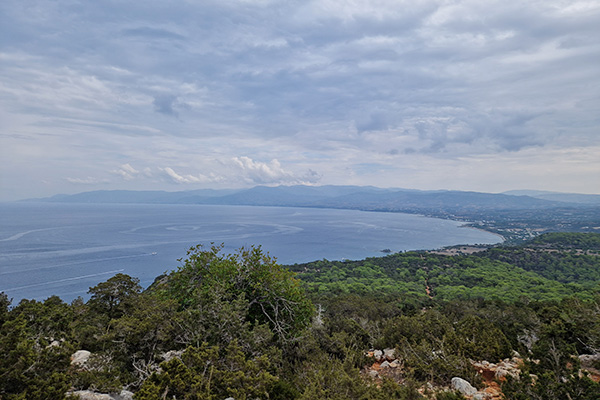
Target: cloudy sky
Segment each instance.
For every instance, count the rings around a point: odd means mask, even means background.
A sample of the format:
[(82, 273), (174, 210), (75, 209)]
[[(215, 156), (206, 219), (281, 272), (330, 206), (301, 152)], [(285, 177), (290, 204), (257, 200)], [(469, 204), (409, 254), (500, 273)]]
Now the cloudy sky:
[(0, 2), (0, 201), (101, 189), (150, 189), (175, 190), (248, 187), (260, 184), (345, 184), (422, 189), (452, 189), (497, 192), (513, 189), (533, 189), (600, 194), (600, 0), (372, 0), (189, 0), (185, 1), (59, 0), (4, 0)]

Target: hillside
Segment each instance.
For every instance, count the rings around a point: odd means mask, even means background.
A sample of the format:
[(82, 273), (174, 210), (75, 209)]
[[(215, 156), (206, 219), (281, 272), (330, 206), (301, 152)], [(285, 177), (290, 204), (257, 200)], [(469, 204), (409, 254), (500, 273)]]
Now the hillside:
[(590, 299), (600, 292), (600, 234), (557, 233), (543, 235), (524, 245), (515, 247), (497, 247), (469, 255), (451, 256), (436, 254), (432, 252), (412, 252), (395, 254), (380, 258), (370, 258), (358, 261), (329, 261), (325, 260), (289, 266), (305, 283), (308, 292), (321, 295), (357, 294), (361, 295), (402, 296), (405, 302), (413, 301), (471, 299), (498, 300), (509, 302), (518, 301), (525, 297), (535, 301), (558, 301), (569, 296)]
[(223, 246), (191, 248), (179, 268), (157, 278), (151, 287), (143, 291), (136, 279), (120, 273), (90, 289), (90, 300), (77, 299), (68, 305), (55, 296), (41, 302), (25, 300), (11, 306), (8, 298), (0, 294), (0, 346), (5, 354), (0, 360), (0, 399), (5, 400), (50, 400), (71, 398), (124, 400), (193, 399), (368, 400), (553, 399), (597, 400), (600, 384), (600, 234), (546, 234), (522, 246), (500, 246), (470, 254), (443, 255), (430, 252), (412, 252), (349, 262), (320, 261), (290, 266), (298, 275), (279, 265), (259, 248), (243, 248), (232, 254), (223, 254)]

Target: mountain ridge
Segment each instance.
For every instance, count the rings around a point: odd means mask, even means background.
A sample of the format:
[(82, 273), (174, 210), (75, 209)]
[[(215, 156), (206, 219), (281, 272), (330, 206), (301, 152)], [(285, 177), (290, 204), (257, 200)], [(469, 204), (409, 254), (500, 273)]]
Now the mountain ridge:
[(370, 186), (337, 186), (333, 185), (317, 186), (294, 185), (296, 186), (257, 186), (247, 189), (205, 189), (169, 192), (165, 191), (105, 190), (84, 192), (70, 195), (56, 195), (51, 197), (22, 200), (30, 202), (86, 203), (181, 204), (240, 205), (267, 206), (295, 206), (306, 207), (363, 209), (375, 211), (395, 211), (443, 209), (456, 211), (463, 210), (510, 210), (541, 209), (563, 207), (581, 207), (595, 204), (592, 200), (585, 202), (577, 201), (579, 194), (563, 194), (562, 201), (543, 192), (536, 192), (535, 196), (506, 193), (491, 193), (468, 191), (442, 190), (430, 190), (426, 191), (396, 188), (389, 189)]

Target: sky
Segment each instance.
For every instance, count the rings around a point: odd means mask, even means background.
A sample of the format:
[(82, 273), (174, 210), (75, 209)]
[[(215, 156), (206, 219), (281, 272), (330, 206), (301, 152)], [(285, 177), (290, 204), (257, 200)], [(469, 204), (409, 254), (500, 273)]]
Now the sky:
[(261, 185), (367, 185), (416, 189), (446, 189), (491, 192), (524, 189), (600, 194), (600, 1), (596, 0), (363, 0), (182, 0), (178, 1), (70, 0), (4, 0), (0, 2), (0, 200), (5, 201), (64, 193), (117, 189), (178, 191), (205, 188), (240, 188)]

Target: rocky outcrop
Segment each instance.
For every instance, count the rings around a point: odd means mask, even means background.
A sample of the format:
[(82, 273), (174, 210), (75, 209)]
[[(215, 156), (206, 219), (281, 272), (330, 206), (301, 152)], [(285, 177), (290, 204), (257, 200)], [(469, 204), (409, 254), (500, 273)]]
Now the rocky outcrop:
[(520, 373), (519, 367), (523, 364), (523, 360), (517, 357), (513, 357), (512, 359), (506, 359), (496, 364), (485, 361), (473, 361), (471, 364), (476, 368), (478, 373), (487, 381), (497, 380), (500, 381), (505, 381), (508, 376), (509, 376), (515, 379), (519, 379)]
[(82, 400), (133, 400), (133, 393), (127, 390), (123, 390), (119, 393), (108, 394), (100, 393), (95, 392), (87, 390), (80, 390), (67, 393), (69, 395), (75, 396)]
[(385, 376), (396, 380), (397, 381), (401, 381), (401, 363), (396, 357), (395, 349), (389, 348), (382, 350), (371, 350), (366, 353), (366, 356), (374, 359), (374, 363), (370, 366), (365, 367), (364, 373), (368, 376), (376, 379)]
[(92, 353), (86, 350), (79, 350), (72, 354), (71, 357), (71, 365), (73, 365), (79, 367), (85, 367), (85, 365), (89, 359)]
[(600, 368), (598, 368), (600, 365), (600, 353), (596, 354), (586, 355), (580, 355), (578, 356), (581, 366), (582, 370), (587, 372), (589, 377), (596, 382), (600, 382)]
[(161, 354), (161, 358), (165, 361), (163, 362), (168, 362), (175, 358), (181, 358), (182, 354), (183, 354), (184, 350), (171, 350)]
[(451, 381), (451, 385), (453, 389), (461, 393), (462, 395), (467, 396), (472, 396), (476, 394), (478, 390), (474, 388), (470, 383), (463, 379), (458, 377), (454, 377)]

